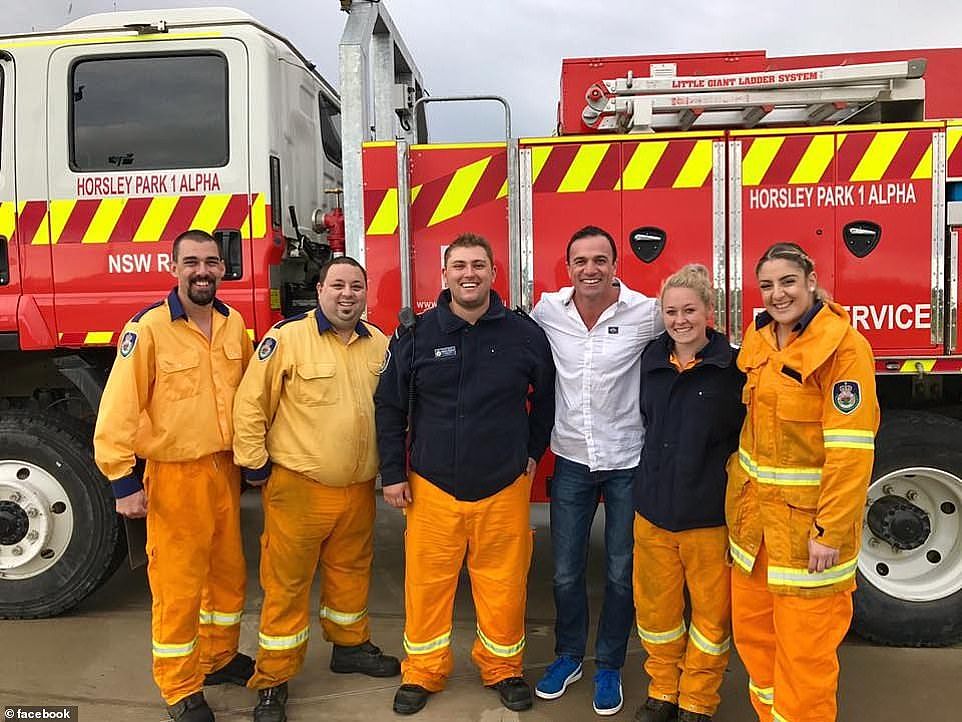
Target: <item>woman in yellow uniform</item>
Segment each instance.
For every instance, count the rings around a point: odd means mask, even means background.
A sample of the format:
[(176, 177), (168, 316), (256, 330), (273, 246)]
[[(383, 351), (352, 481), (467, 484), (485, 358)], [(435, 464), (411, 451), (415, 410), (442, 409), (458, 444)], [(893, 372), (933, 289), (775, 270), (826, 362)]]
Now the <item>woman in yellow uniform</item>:
[[(640, 406), (645, 424), (645, 445), (634, 477), (634, 594), (638, 631), (648, 656), (644, 666), (650, 677), (646, 702), (636, 712), (635, 722), (710, 722), (720, 702), (719, 692), (730, 651), (730, 569), (727, 558), (728, 536), (725, 525), (726, 462), (735, 450), (744, 413), (741, 396), (744, 377), (735, 365), (735, 353), (726, 336), (710, 327), (714, 294), (705, 266), (687, 265), (664, 281), (660, 301), (666, 331), (651, 342), (642, 354)], [(686, 587), (691, 607), (690, 623), (684, 621)]]
[(797, 244), (780, 242), (766, 250), (755, 270), (765, 309), (747, 330), (737, 364), (748, 375), (742, 398), (747, 408), (737, 456), (730, 460), (726, 512), (735, 571), (732, 576), (733, 633), (736, 646), (748, 672), (751, 702), (762, 722), (834, 722), (837, 710), (838, 648), (849, 627), (864, 507), (874, 458), (874, 438), (879, 422), (872, 351), (867, 341), (851, 326), (847, 312), (818, 290), (814, 262)]

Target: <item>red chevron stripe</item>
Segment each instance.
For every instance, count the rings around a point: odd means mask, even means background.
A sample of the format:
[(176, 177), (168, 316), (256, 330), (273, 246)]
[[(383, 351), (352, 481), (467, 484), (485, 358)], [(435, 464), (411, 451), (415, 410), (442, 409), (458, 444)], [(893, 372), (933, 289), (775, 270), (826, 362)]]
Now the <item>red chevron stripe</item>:
[(26, 245), (31, 243), (39, 228), (44, 219), (47, 207), (46, 201), (27, 201), (23, 210), (18, 216), (16, 234), (19, 243)]
[(81, 199), (76, 201), (58, 242), (62, 244), (67, 243), (80, 243), (90, 224), (101, 202), (99, 199)]
[(836, 182), (843, 183), (848, 182), (875, 136), (875, 132), (864, 132), (862, 133), (852, 133), (847, 136), (841, 146), (836, 149)]
[(553, 147), (543, 168), (533, 186), (533, 193), (555, 193), (570, 167), (580, 147), (576, 144), (567, 144)]
[(505, 151), (492, 156), (468, 202), (465, 207), (465, 211), (495, 200), (498, 192), (505, 183), (507, 176), (507, 155)]
[(622, 165), (621, 144), (612, 142), (588, 186), (587, 191), (612, 191), (620, 179), (622, 171)]
[(909, 133), (882, 177), (883, 180), (898, 179), (909, 179), (917, 167), (923, 156), (932, 143), (932, 132), (927, 130), (909, 131)]
[(764, 186), (773, 185), (782, 185), (787, 184), (802, 158), (812, 139), (812, 136), (788, 135), (784, 140), (764, 176), (760, 185)]
[(250, 207), (247, 194), (233, 194), (224, 211), (217, 225), (217, 229), (227, 229), (242, 230), (242, 227), (249, 213)]
[(160, 236), (160, 242), (170, 243), (181, 233), (189, 229), (189, 225), (192, 221), (203, 201), (205, 196), (181, 196), (178, 201)]
[(152, 200), (150, 197), (143, 197), (128, 199), (108, 240), (109, 243), (124, 242), (130, 242), (145, 215)]
[(670, 142), (655, 168), (646, 186), (648, 188), (663, 188), (672, 186), (695, 145), (695, 141), (683, 141), (675, 140)]

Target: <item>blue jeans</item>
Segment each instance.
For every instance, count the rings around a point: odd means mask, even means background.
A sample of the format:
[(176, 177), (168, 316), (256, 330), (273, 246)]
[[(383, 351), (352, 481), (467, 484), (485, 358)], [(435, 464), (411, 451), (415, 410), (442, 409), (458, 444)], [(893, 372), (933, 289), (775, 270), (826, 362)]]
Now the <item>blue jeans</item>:
[(587, 466), (557, 456), (550, 488), (550, 524), (554, 558), (553, 586), (556, 610), (555, 654), (582, 658), (585, 654), (589, 624), (586, 574), (591, 525), (600, 499), (604, 495), (606, 519), (605, 529), (606, 583), (596, 643), (596, 660), (598, 668), (619, 669), (624, 665), (628, 638), (634, 617), (632, 589), (633, 515), (632, 492), (634, 469), (590, 472)]

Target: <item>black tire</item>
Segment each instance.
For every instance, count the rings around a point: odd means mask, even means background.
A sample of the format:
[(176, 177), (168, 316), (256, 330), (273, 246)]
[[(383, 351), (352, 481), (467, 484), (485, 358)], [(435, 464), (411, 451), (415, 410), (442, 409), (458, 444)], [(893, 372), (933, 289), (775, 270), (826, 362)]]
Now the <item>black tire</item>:
[[(859, 571), (855, 596), (854, 629), (863, 638), (888, 646), (916, 647), (934, 647), (951, 645), (962, 641), (962, 590), (933, 601), (917, 602), (898, 598), (884, 593)], [(877, 438), (873, 481), (890, 472), (911, 467), (928, 467), (941, 470), (962, 478), (962, 422), (925, 412), (889, 412), (885, 416)]]
[(22, 579), (0, 579), (0, 618), (17, 619), (50, 617), (71, 609), (102, 585), (122, 562), (125, 542), (108, 484), (94, 464), (90, 442), (89, 426), (71, 418), (38, 411), (7, 411), (0, 415), (0, 458), (25, 461), (41, 468), (56, 479), (66, 493), (73, 515), (73, 532), (60, 558), (49, 568), (35, 576)]

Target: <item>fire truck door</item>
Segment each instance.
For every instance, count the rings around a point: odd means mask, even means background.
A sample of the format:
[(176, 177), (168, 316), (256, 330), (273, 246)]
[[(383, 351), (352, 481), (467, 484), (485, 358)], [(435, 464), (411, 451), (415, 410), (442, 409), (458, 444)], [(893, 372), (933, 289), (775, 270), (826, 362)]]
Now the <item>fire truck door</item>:
[(248, 54), (245, 45), (237, 39), (153, 37), (141, 41), (63, 47), (53, 52), (49, 66), (47, 127), (49, 135), (46, 216), (34, 242), (50, 245), (56, 293), (57, 322), (61, 346), (110, 344), (126, 320), (143, 307), (165, 295), (175, 283), (171, 276), (171, 240), (187, 229), (202, 229), (222, 237), (227, 271), (218, 296), (242, 313), (253, 328), (253, 291), (250, 228)]
[(21, 290), (19, 253), (15, 231), (16, 223), (16, 206), (14, 122), (14, 67), (12, 62), (0, 59), (0, 350), (15, 350), (19, 348), (17, 312)]
[(836, 140), (834, 132), (811, 132), (738, 131), (731, 133), (729, 144), (729, 265), (731, 276), (732, 341), (739, 344), (744, 330), (763, 307), (755, 276), (755, 268), (758, 260), (769, 246), (780, 241), (798, 242), (815, 261), (819, 285), (835, 296), (835, 221), (836, 205), (845, 201), (844, 195), (837, 195), (836, 174)]
[(874, 126), (854, 132), (839, 133), (836, 137), (836, 234), (833, 240), (835, 261), (835, 294), (838, 301), (849, 309), (854, 327), (866, 336), (878, 356), (941, 353), (942, 341), (942, 288), (945, 263), (944, 158), (944, 130), (941, 124), (929, 123), (898, 126)]

